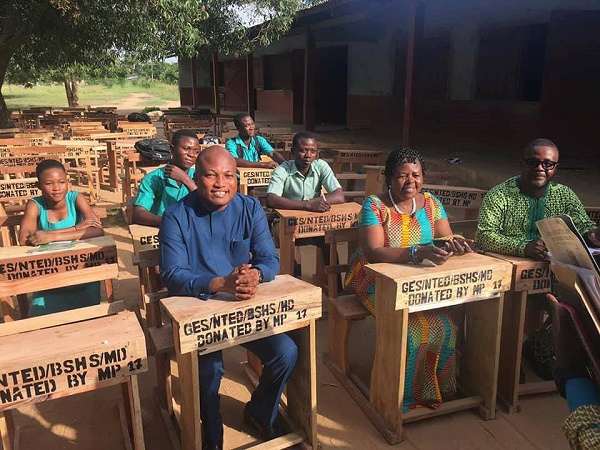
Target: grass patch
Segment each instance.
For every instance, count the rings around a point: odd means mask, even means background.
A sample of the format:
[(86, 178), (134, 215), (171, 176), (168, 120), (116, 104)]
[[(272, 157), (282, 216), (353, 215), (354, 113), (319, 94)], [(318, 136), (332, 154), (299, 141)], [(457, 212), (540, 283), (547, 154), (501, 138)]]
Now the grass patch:
[[(179, 100), (179, 94), (177, 85), (170, 85), (159, 82), (155, 82), (140, 84), (129, 80), (122, 83), (116, 83), (110, 86), (99, 84), (94, 85), (84, 84), (79, 86), (79, 105), (104, 106), (110, 106), (128, 97), (132, 94), (146, 94), (152, 96), (140, 100), (141, 106), (160, 106), (167, 102)], [(28, 89), (18, 85), (4, 85), (1, 90), (9, 109), (17, 109), (38, 106), (67, 107), (67, 103), (64, 86), (60, 84), (54, 85), (38, 85)]]

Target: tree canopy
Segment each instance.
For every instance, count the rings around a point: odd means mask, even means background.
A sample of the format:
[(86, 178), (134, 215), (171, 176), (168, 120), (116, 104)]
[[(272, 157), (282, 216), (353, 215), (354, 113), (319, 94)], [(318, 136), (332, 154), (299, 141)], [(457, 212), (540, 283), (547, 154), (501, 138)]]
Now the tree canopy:
[[(78, 65), (97, 67), (113, 64), (120, 55), (129, 54), (141, 60), (159, 59), (173, 55), (190, 57), (202, 52), (217, 51), (240, 56), (258, 45), (265, 45), (287, 32), (298, 10), (319, 2), (319, 0), (64, 0), (3, 0), (0, 9), (0, 88), (3, 84), (9, 61), (21, 70), (33, 73), (49, 69), (67, 71)], [(9, 121), (5, 102), (0, 92), (0, 126), (6, 126)], [(247, 27), (249, 17), (254, 23), (263, 22), (250, 37)]]

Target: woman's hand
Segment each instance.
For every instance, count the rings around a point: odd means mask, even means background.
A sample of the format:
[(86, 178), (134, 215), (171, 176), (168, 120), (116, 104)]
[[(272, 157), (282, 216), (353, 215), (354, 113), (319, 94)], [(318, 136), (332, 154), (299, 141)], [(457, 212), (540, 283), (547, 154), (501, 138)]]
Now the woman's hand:
[(49, 235), (46, 231), (38, 230), (32, 233), (31, 233), (27, 236), (27, 240), (30, 244), (31, 245), (38, 245), (45, 244), (51, 241), (49, 239)]
[(419, 260), (428, 259), (438, 266), (446, 262), (453, 254), (453, 253), (443, 248), (440, 248), (433, 245), (428, 245), (424, 246), (417, 246), (415, 257)]
[(95, 217), (91, 218), (85, 219), (81, 221), (74, 226), (75, 230), (81, 230), (90, 227), (100, 228), (102, 227), (101, 222), (97, 217)]
[(454, 237), (454, 238), (446, 242), (446, 247), (445, 247), (447, 251), (452, 253), (457, 256), (460, 256), (469, 253), (473, 252), (470, 246), (474, 241), (470, 239), (466, 239), (462, 237)]

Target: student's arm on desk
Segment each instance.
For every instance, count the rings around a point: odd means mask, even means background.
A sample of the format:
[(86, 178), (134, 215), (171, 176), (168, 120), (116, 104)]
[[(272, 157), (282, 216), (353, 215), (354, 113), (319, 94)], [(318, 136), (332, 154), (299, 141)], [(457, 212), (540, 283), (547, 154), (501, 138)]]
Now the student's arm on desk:
[(477, 227), (477, 241), (481, 244), (485, 251), (520, 256), (524, 256), (525, 248), (528, 242), (524, 239), (520, 239), (507, 236), (503, 233), (503, 226), (502, 222), (505, 214), (510, 214), (510, 211), (506, 210), (498, 203), (506, 203), (496, 201), (495, 203), (491, 201), (490, 191), (484, 198), (480, 211)]
[(82, 195), (77, 195), (76, 202), (76, 207), (83, 219), (74, 226), (59, 230), (45, 231), (41, 230), (37, 230), (37, 222), (39, 215), (39, 209), (36, 203), (30, 200), (27, 203), (21, 225), (19, 236), (19, 241), (20, 245), (38, 245), (56, 241), (87, 239), (104, 235), (104, 233), (101, 223), (90, 206), (86, 198)]

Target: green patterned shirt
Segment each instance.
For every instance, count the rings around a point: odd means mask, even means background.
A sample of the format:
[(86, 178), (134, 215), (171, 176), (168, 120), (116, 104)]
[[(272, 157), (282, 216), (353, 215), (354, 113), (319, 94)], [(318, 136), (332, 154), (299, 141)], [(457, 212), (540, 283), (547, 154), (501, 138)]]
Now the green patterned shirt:
[(484, 250), (510, 255), (523, 256), (525, 247), (528, 242), (540, 239), (540, 235), (535, 223), (539, 220), (561, 214), (566, 214), (570, 216), (579, 232), (583, 235), (595, 227), (594, 223), (587, 215), (581, 202), (575, 193), (568, 187), (555, 182), (550, 182), (544, 195), (538, 199), (530, 197), (521, 192), (519, 185), (520, 177), (516, 176), (490, 189), (483, 201), (480, 211), (477, 229), (477, 240), (483, 246)]

